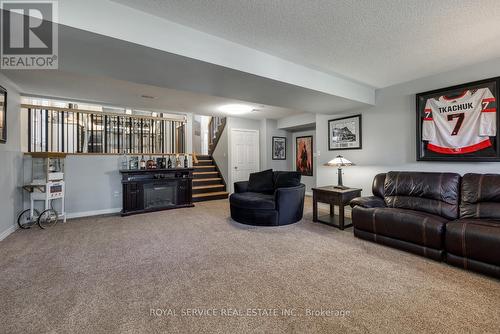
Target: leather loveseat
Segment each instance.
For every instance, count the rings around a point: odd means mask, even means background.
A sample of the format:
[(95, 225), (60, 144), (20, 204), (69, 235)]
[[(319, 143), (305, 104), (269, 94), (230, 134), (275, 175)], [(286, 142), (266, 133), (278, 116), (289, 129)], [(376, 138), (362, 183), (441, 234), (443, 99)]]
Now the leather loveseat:
[(449, 173), (389, 172), (375, 176), (372, 188), (373, 196), (356, 198), (351, 201), (354, 233), (357, 237), (405, 250), (440, 261), (445, 260), (451, 264), (495, 276), (500, 277), (500, 202), (500, 175), (467, 174), (462, 178), (459, 174)]
[(266, 170), (258, 173), (251, 173), (249, 181), (234, 182), (234, 193), (229, 197), (230, 204), (231, 218), (236, 221), (244, 224), (264, 226), (275, 226), (291, 224), (300, 221), (303, 215), (305, 190), (305, 185), (300, 183), (301, 175), (299, 172), (291, 172)]

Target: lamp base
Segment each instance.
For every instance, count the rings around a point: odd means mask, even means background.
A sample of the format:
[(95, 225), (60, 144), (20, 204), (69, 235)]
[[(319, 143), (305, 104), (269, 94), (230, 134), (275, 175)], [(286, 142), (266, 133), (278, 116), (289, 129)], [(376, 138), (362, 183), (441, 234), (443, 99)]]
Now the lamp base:
[(338, 189), (345, 190), (350, 188), (343, 185), (342, 176), (342, 169), (339, 165), (338, 170), (338, 182), (336, 186), (333, 187), (336, 189)]

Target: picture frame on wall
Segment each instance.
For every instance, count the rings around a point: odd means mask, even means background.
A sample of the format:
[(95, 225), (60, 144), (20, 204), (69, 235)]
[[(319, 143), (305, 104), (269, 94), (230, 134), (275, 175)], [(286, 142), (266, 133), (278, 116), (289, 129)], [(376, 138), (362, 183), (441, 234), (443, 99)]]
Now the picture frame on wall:
[(296, 153), (295, 157), (296, 163), (296, 171), (300, 172), (303, 176), (313, 176), (313, 136), (302, 136), (300, 137), (296, 137)]
[(454, 161), (458, 162), (471, 161), (481, 162), (492, 161), (500, 161), (500, 137), (497, 132), (500, 127), (500, 118), (498, 114), (497, 101), (500, 94), (500, 77), (472, 82), (422, 93), (416, 94), (416, 125), (417, 161)]
[(1, 86), (0, 87), (0, 143), (6, 143), (7, 141), (7, 92), (5, 88)]
[(334, 119), (328, 121), (328, 130), (329, 150), (343, 150), (362, 149), (362, 114)]
[(286, 160), (286, 137), (282, 137), (274, 136), (272, 138), (272, 160)]

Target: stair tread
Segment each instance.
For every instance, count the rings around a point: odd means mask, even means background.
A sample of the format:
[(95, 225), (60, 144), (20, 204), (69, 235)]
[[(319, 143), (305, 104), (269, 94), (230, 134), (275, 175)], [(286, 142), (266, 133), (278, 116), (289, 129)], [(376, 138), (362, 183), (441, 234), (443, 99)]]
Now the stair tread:
[(213, 165), (204, 165), (200, 166), (196, 165), (192, 167), (196, 169), (201, 168), (206, 168), (204, 169), (209, 168), (215, 168), (215, 166)]
[(215, 196), (224, 195), (228, 195), (229, 193), (224, 191), (221, 191), (217, 192), (213, 192), (197, 194), (193, 194), (192, 197), (195, 198), (206, 197)]
[(218, 174), (218, 171), (211, 171), (209, 172), (193, 172), (193, 175), (203, 175), (214, 174)]
[(201, 182), (214, 181), (218, 181), (223, 179), (221, 178), (201, 178), (197, 179), (193, 179), (193, 182)]
[(222, 184), (216, 184), (214, 185), (198, 186), (193, 186), (192, 189), (195, 190), (207, 189), (214, 188), (221, 188), (225, 186)]

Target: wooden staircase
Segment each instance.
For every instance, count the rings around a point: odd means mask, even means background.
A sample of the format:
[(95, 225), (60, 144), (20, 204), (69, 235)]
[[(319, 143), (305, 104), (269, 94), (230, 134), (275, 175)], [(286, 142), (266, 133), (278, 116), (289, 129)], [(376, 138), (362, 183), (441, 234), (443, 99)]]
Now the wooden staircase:
[(193, 201), (197, 202), (221, 199), (224, 199), (228, 197), (228, 193), (226, 190), (226, 185), (218, 168), (211, 156), (207, 155), (197, 155), (197, 162), (193, 164), (194, 171), (193, 174)]

